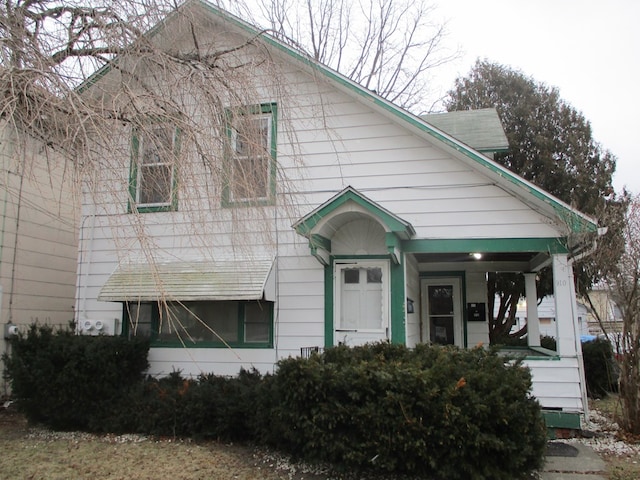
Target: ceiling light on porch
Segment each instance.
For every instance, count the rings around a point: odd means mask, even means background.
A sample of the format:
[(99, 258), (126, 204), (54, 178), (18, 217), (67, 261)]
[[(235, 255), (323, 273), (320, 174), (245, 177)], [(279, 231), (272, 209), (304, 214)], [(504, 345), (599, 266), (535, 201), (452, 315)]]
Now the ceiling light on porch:
[(476, 260), (478, 260), (482, 259), (482, 253), (477, 252), (469, 254)]

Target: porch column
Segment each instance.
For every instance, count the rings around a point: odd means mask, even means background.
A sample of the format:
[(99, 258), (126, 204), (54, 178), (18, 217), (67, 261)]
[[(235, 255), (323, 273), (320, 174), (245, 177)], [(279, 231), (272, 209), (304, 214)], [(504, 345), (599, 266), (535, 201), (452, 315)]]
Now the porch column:
[(528, 345), (531, 347), (540, 347), (540, 328), (537, 307), (536, 273), (524, 273), (525, 283), (525, 290), (527, 306), (527, 335)]
[(556, 320), (557, 338), (557, 353), (562, 356), (574, 356), (577, 354), (574, 324), (574, 313), (577, 309), (572, 287), (573, 277), (572, 267), (568, 262), (568, 258), (567, 254), (553, 254), (552, 259)]

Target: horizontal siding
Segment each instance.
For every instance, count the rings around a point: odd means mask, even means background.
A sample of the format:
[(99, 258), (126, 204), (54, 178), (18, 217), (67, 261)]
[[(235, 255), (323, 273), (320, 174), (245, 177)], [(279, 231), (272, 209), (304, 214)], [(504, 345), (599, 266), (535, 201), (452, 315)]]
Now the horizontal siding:
[(15, 138), (10, 128), (0, 121), (0, 164), (4, 188), (0, 200), (2, 230), (0, 268), (0, 280), (3, 292), (1, 302), (2, 307), (0, 324), (10, 320), (17, 325), (26, 325), (34, 322), (64, 325), (73, 320), (74, 312), (77, 259), (78, 226), (80, 221), (72, 169), (67, 169), (63, 161), (39, 143), (28, 139), (19, 139), (20, 147), (14, 148)]
[(566, 411), (583, 413), (580, 379), (580, 375), (577, 358), (562, 358), (558, 360), (525, 360), (523, 364), (530, 368), (533, 382), (532, 393), (538, 400), (543, 408), (560, 408)]
[[(137, 215), (127, 215), (130, 135), (125, 129), (117, 133), (113, 151), (120, 152), (120, 160), (110, 155), (84, 204), (78, 275), (79, 315), (100, 319), (121, 316), (120, 303), (96, 301), (101, 288), (120, 263), (135, 260), (209, 261), (230, 256), (239, 258), (276, 253), (278, 258), (275, 275), (278, 280), (275, 316), (276, 348), (234, 351), (219, 349), (151, 349), (152, 374), (163, 374), (179, 369), (188, 374), (204, 372), (236, 373), (241, 366), (269, 371), (278, 358), (299, 354), (300, 347), (324, 344), (324, 269), (310, 254), (307, 240), (298, 236), (290, 225), (349, 185), (414, 226), (418, 238), (441, 238), (548, 237), (557, 234), (555, 226), (464, 163), (454, 159), (433, 141), (424, 140), (363, 104), (283, 63), (278, 88), (287, 95), (279, 98), (271, 87), (259, 88), (260, 100), (278, 102), (278, 207), (221, 209), (221, 180), (202, 167), (199, 157), (188, 158), (180, 168), (192, 174), (180, 183), (178, 212)], [(409, 290), (418, 312), (420, 300), (416, 265), (407, 264)], [(487, 339), (486, 324), (468, 326), (469, 344)], [(411, 344), (419, 339), (419, 312), (409, 318), (407, 329)], [(255, 70), (254, 81), (272, 77), (270, 72)], [(206, 43), (224, 40), (207, 36)], [(194, 110), (198, 101), (191, 99)], [(214, 157), (222, 152), (210, 152)]]

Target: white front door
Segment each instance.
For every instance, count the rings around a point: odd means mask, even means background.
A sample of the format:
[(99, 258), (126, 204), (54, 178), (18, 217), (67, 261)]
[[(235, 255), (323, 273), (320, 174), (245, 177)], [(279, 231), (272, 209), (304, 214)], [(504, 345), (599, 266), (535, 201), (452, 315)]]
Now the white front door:
[(429, 342), (435, 344), (463, 346), (463, 338), (461, 284), (460, 279), (454, 277), (450, 278), (432, 278), (422, 279), (421, 284), (423, 306), (422, 310), (423, 314), (422, 321), (427, 334), (423, 337)]
[(385, 340), (389, 338), (389, 261), (379, 260), (377, 261), (352, 261), (335, 264), (334, 275), (334, 319), (335, 331), (334, 344), (359, 345), (369, 342)]

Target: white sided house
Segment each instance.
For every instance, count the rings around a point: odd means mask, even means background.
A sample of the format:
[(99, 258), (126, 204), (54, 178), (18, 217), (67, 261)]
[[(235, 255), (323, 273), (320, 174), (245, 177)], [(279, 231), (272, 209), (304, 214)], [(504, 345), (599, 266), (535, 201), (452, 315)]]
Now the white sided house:
[[(190, 376), (201, 373), (236, 374), (241, 367), (272, 371), (277, 360), (313, 349), (386, 340), (412, 347), (421, 342), (456, 345), (463, 348), (489, 343), (486, 274), (495, 271), (523, 272), (530, 306), (536, 304), (536, 272), (548, 265), (553, 269), (558, 349), (554, 352), (541, 349), (536, 309), (528, 313), (530, 349), (525, 361), (533, 372), (533, 393), (545, 408), (564, 418), (578, 419), (586, 409), (572, 260), (591, 247), (598, 230), (594, 221), (494, 162), (489, 155), (505, 145), (483, 145), (483, 153), (446, 132), (452, 125), (436, 126), (402, 109), (234, 17), (202, 1), (190, 1), (153, 31), (152, 41), (189, 52), (196, 37), (200, 51), (216, 51), (243, 44), (241, 65), (252, 68), (246, 82), (255, 82), (253, 102), (244, 106), (229, 98), (229, 112), (242, 107), (242, 121), (251, 123), (258, 136), (259, 151), (254, 157), (231, 112), (227, 124), (211, 131), (220, 137), (220, 151), (204, 152), (193, 148), (179, 131), (163, 122), (153, 134), (139, 132), (125, 124), (114, 126), (114, 153), (98, 182), (94, 179), (84, 200), (77, 296), (78, 325), (85, 330), (151, 336), (150, 374), (163, 376), (177, 369)], [(116, 96), (121, 72), (105, 69), (86, 87), (89, 96)], [(252, 189), (234, 182), (246, 167), (259, 180)], [(207, 124), (206, 111), (195, 101), (192, 115)], [(168, 174), (165, 182), (149, 183), (155, 168)], [(212, 160), (229, 174), (218, 177), (207, 166)], [(172, 151), (171, 160), (161, 157), (164, 151)]]

